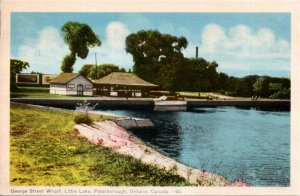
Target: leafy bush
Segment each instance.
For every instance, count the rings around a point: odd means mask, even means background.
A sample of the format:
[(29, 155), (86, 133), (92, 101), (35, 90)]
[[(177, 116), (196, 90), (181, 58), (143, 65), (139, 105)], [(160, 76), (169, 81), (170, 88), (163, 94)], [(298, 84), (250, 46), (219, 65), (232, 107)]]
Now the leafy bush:
[(290, 99), (290, 89), (286, 89), (284, 88), (282, 89), (277, 92), (276, 92), (270, 96), (270, 98), (277, 99)]
[(74, 122), (77, 124), (85, 124), (90, 125), (94, 122), (93, 121), (87, 113), (79, 113), (81, 114), (77, 114), (74, 119)]

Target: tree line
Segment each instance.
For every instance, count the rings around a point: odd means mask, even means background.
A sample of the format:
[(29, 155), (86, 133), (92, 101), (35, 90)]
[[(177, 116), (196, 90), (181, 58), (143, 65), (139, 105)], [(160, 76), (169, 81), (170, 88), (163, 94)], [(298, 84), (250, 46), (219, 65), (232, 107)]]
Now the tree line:
[[(161, 90), (169, 90), (172, 92), (178, 91), (205, 92), (219, 92), (234, 96), (241, 96), (245, 97), (254, 96), (278, 98), (290, 98), (290, 79), (267, 76), (250, 75), (241, 78), (229, 76), (225, 73), (217, 72), (218, 63), (214, 61), (210, 62), (202, 58), (185, 58), (182, 52), (188, 45), (187, 39), (183, 36), (179, 37), (168, 34), (163, 34), (156, 30), (142, 30), (135, 33), (132, 33), (126, 37), (125, 44), (125, 50), (133, 56), (134, 63), (132, 67), (132, 72), (146, 81), (159, 85)], [(65, 43), (67, 44), (71, 53), (63, 58), (61, 68), (62, 72), (73, 72), (73, 67), (77, 57), (84, 59), (87, 57), (90, 47), (101, 46), (101, 40), (87, 24), (75, 22), (68, 22), (63, 25), (61, 30), (63, 34)], [(82, 65), (80, 73), (86, 77), (93, 79), (98, 79), (116, 71), (125, 72), (125, 69), (113, 64), (103, 64), (98, 66), (90, 64)], [(23, 66), (23, 69), (28, 67), (28, 63)], [(14, 68), (14, 64), (10, 67)]]
[(186, 48), (189, 42), (183, 37), (178, 37), (167, 34), (161, 34), (160, 32), (151, 30), (147, 31), (143, 30), (130, 34), (126, 39), (126, 51), (132, 55), (134, 61), (133, 72), (143, 79), (158, 85), (163, 89), (172, 91), (211, 92), (219, 92), (230, 95), (235, 96), (251, 97), (252, 96), (279, 98), (290, 98), (290, 79), (267, 76), (250, 75), (241, 78), (229, 76), (225, 73), (217, 72), (218, 63), (214, 61), (210, 62), (202, 58), (188, 58), (184, 57), (182, 50)]

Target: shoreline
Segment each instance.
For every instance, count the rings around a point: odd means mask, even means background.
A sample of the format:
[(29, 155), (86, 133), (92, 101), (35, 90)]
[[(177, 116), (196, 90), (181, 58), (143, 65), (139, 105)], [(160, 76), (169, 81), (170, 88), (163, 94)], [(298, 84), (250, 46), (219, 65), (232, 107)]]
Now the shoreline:
[[(19, 104), (22, 105), (26, 105), (37, 108), (41, 108), (54, 110), (58, 110), (70, 112), (80, 112), (72, 109), (70, 109), (60, 108), (47, 106), (32, 104), (16, 102), (9, 102), (17, 105)], [(122, 116), (115, 114), (107, 112), (99, 111), (89, 111), (90, 114), (101, 115), (107, 116), (110, 117), (125, 117), (123, 116)]]
[[(64, 110), (54, 110), (22, 104), (16, 104), (12, 103), (10, 112), (11, 120), (10, 137), (11, 149), (10, 154), (11, 158), (9, 179), (11, 184), (15, 186), (72, 186), (76, 185), (83, 186), (179, 186), (186, 186), (191, 185), (181, 177), (153, 166), (144, 164), (130, 156), (125, 156), (114, 152), (110, 149), (90, 143), (88, 140), (80, 136), (74, 128), (74, 118), (77, 113)], [(94, 122), (112, 119), (105, 116), (90, 114)]]
[(142, 163), (152, 165), (170, 172), (180, 176), (187, 180), (190, 183), (197, 186), (204, 186), (245, 187), (251, 186), (241, 181), (235, 181), (233, 182), (229, 181), (224, 177), (218, 174), (207, 172), (204, 170), (193, 168), (179, 162), (172, 158), (167, 156), (148, 145), (140, 139), (125, 129), (119, 126), (111, 121), (104, 121), (100, 122), (96, 122), (90, 126), (83, 124), (77, 124), (74, 126), (80, 135), (96, 145), (101, 145), (109, 148), (113, 151), (120, 154), (130, 156), (141, 161)]
[[(69, 108), (67, 109), (74, 108), (75, 110), (75, 105), (79, 102), (86, 100), (93, 104), (98, 104), (97, 107), (104, 108), (126, 108), (130, 107), (139, 108), (154, 108), (154, 98), (133, 98), (125, 99), (127, 98), (107, 97), (83, 97), (81, 98), (27, 98), (11, 98), (10, 101), (12, 102), (39, 105), (54, 107)], [(278, 100), (268, 99), (254, 100), (250, 100), (250, 98), (246, 98), (244, 99), (228, 99), (208, 100), (190, 99), (186, 99), (187, 103), (187, 108), (192, 109), (198, 107), (215, 107), (222, 106), (245, 107), (258, 107), (270, 109), (275, 109), (290, 110), (291, 105), (290, 100)]]
[[(114, 152), (132, 157), (139, 160), (145, 164), (152, 165), (156, 167), (178, 175), (186, 179), (190, 183), (199, 186), (223, 186), (248, 187), (251, 186), (241, 181), (236, 181), (232, 182), (227, 180), (225, 177), (218, 174), (207, 172), (203, 170), (190, 167), (166, 155), (150, 145), (146, 143), (129, 131), (121, 127), (112, 121), (106, 120), (102, 122), (96, 122), (91, 126), (74, 124), (75, 129), (80, 133), (80, 135), (95, 144), (108, 147)], [(43, 108), (53, 110), (58, 110), (70, 112), (76, 112), (73, 110), (36, 105), (19, 103), (10, 102), (16, 105), (27, 105), (34, 108)], [(105, 112), (92, 112), (92, 114), (106, 115), (116, 117), (121, 117), (117, 115)]]

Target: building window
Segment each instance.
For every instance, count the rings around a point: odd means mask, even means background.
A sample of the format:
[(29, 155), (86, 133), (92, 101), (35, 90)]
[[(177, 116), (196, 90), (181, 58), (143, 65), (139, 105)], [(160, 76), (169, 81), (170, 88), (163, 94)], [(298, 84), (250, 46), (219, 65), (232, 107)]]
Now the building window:
[(91, 85), (85, 85), (85, 88), (91, 90), (89, 89), (93, 89), (93, 86)]
[(69, 89), (74, 89), (75, 88), (75, 84), (68, 84), (67, 87)]

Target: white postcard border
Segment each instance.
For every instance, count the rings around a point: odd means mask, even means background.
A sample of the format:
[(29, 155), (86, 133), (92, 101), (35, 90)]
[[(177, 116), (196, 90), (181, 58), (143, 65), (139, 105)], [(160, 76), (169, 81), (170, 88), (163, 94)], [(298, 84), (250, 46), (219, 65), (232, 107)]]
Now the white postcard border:
[[(0, 136), (0, 152), (1, 156), (0, 169), (0, 194), (9, 195), (17, 195), (16, 193), (11, 193), (12, 189), (28, 190), (33, 189), (40, 190), (49, 188), (67, 190), (75, 190), (96, 189), (111, 190), (113, 193), (101, 194), (97, 195), (122, 195), (118, 190), (127, 190), (126, 195), (146, 195), (142, 193), (130, 193), (130, 189), (141, 190), (148, 190), (151, 195), (163, 195), (156, 193), (152, 193), (151, 190), (170, 190), (166, 195), (269, 195), (300, 195), (299, 186), (300, 186), (299, 173), (300, 158), (299, 153), (299, 140), (300, 96), (300, 87), (299, 83), (300, 67), (300, 11), (299, 0), (293, 0), (289, 1), (281, 0), (235, 0), (205, 0), (112, 0), (66, 0), (62, 1), (52, 0), (3, 0), (1, 3), (1, 41), (0, 92), (1, 113), (0, 122), (1, 129)], [(215, 188), (205, 187), (13, 187), (9, 185), (9, 70), (10, 48), (10, 16), (11, 12), (291, 12), (291, 30), (292, 34), (291, 45), (292, 49), (291, 68), (292, 68), (291, 75), (292, 95), (291, 102), (291, 187), (273, 187), (269, 188), (263, 187), (229, 188), (213, 187)], [(87, 195), (84, 193), (64, 193), (64, 195)], [(30, 193), (29, 195), (34, 195), (34, 193)], [(20, 193), (19, 195), (27, 195)], [(62, 195), (58, 192), (57, 195)], [(178, 190), (182, 191), (177, 193)]]

